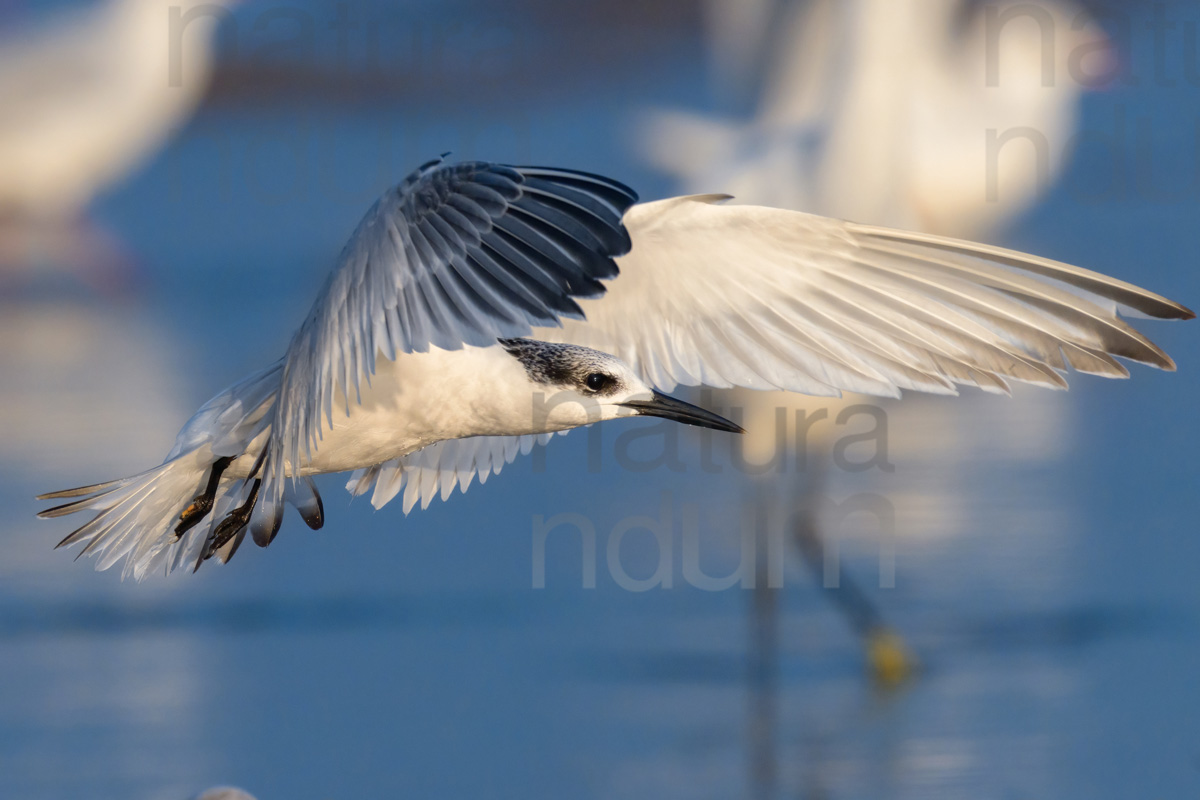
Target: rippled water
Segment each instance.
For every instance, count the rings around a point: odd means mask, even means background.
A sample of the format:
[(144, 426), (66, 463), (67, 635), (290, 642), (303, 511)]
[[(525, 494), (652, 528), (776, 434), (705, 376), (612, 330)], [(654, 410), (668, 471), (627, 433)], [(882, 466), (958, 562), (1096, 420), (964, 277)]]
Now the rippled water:
[[(697, 510), (704, 572), (727, 575), (738, 565), (743, 503), (757, 496), (734, 470), (705, 471), (705, 444), (688, 432), (678, 445), (683, 471), (622, 469), (617, 458), (654, 458), (660, 438), (622, 444), (615, 426), (596, 443), (582, 432), (555, 442), (543, 461), (520, 461), (483, 486), (412, 516), (347, 500), (336, 476), (321, 481), (328, 524), (314, 534), (291, 520), (269, 552), (247, 547), (231, 564), (134, 585), (49, 549), (67, 526), (34, 520), (34, 493), (138, 471), (162, 455), (183, 418), (217, 389), (279, 354), (347, 233), (372, 196), (432, 152), (574, 165), (618, 175), (653, 196), (670, 188), (632, 160), (623, 137), (629, 109), (663, 99), (700, 97), (697, 44), (683, 36), (666, 55), (587, 81), (586, 97), (556, 87), (490, 106), (455, 105), (442, 98), (344, 105), (290, 101), (251, 107), (230, 87), (150, 168), (99, 204), (97, 220), (120, 235), (137, 262), (122, 276), (89, 280), (86, 266), (11, 280), (0, 302), (0, 403), (7, 419), (0, 489), (0, 798), (182, 798), (214, 783), (240, 784), (263, 798), (450, 797), (732, 797), (758, 796), (924, 798), (1192, 796), (1200, 787), (1200, 706), (1194, 668), (1200, 662), (1195, 401), (1200, 384), (1192, 326), (1145, 326), (1182, 364), (1174, 376), (1141, 369), (1123, 384), (1077, 377), (1070, 395), (1019, 391), (1015, 400), (973, 397), (885, 405), (893, 470), (833, 471), (823, 488), (837, 502), (862, 491), (888, 497), (895, 512), (894, 588), (878, 588), (880, 557), (872, 519), (848, 519), (835, 533), (845, 564), (922, 661), (919, 677), (898, 692), (874, 690), (864, 676), (863, 649), (787, 542), (775, 650), (756, 649), (754, 591), (702, 592), (684, 578), (683, 519)], [(1135, 194), (1097, 203), (1079, 199), (1110, 156), (1085, 141), (1062, 187), (1004, 241), (1125, 276), (1197, 304), (1195, 202), (1155, 203)], [(1150, 153), (1196, 166), (1189, 134), (1195, 88), (1115, 88), (1086, 100), (1084, 128), (1106, 131), (1115, 113), (1149, 121)], [(534, 589), (533, 517), (579, 512), (595, 525), (596, 589), (581, 589), (581, 539), (566, 530), (549, 535), (545, 590)], [(662, 563), (655, 541), (643, 529), (621, 539), (619, 574), (606, 558), (615, 534), (632, 516), (664, 517), (671, 516), (672, 588), (628, 593), (621, 577), (648, 578)], [(763, 480), (782, 505), (800, 497), (811, 472)], [(518, 135), (476, 136), (488, 118), (521, 118)], [(1162, 170), (1164, 185), (1186, 187), (1185, 171)], [(513, 23), (520, 36), (538, 36), (532, 23)]]

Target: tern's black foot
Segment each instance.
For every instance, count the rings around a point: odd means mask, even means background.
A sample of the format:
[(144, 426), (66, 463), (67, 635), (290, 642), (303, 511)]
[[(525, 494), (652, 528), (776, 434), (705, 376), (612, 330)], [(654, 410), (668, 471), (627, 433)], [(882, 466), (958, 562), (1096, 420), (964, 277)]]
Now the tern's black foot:
[(234, 459), (233, 457), (222, 457), (213, 463), (205, 490), (201, 494), (196, 496), (180, 515), (180, 521), (175, 529), (176, 541), (203, 519), (211, 510), (215, 502), (215, 497), (221, 476), (225, 470)]
[(180, 516), (180, 521), (175, 530), (176, 540), (180, 538), (203, 519), (212, 509), (214, 502), (214, 497), (202, 494), (193, 499)]
[(210, 536), (201, 554), (201, 561), (208, 560), (231, 540), (247, 527), (251, 518), (261, 484), (261, 480), (255, 479), (249, 497), (243, 504), (232, 511), (219, 523)]

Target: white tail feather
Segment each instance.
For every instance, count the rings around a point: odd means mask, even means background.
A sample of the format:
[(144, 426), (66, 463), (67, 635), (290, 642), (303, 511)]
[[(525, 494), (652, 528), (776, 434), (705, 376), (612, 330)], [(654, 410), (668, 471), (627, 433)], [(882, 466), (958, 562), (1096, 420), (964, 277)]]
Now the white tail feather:
[[(83, 511), (96, 512), (96, 516), (61, 541), (58, 546), (82, 545), (79, 555), (95, 556), (97, 570), (107, 569), (124, 558), (123, 578), (131, 575), (138, 580), (155, 571), (169, 572), (184, 565), (198, 567), (205, 555), (216, 555), (223, 563), (231, 557), (244, 536), (239, 532), (210, 554), (208, 544), (218, 523), (250, 496), (250, 485), (241, 478), (223, 477), (215, 487), (212, 510), (181, 535), (176, 533), (183, 511), (205, 490), (215, 462), (222, 456), (240, 456), (269, 426), (268, 414), (278, 386), (281, 362), (250, 376), (209, 401), (184, 425), (167, 460), (160, 466), (128, 478), (43, 495), (38, 499), (71, 499), (66, 503), (39, 513), (41, 518), (52, 518)], [(320, 500), (310, 482), (304, 485), (304, 492), (289, 500), (301, 508), (307, 524), (318, 527), (321, 520)]]
[(97, 557), (97, 570), (107, 569), (128, 555), (123, 571), (123, 578), (131, 575), (140, 581), (155, 567), (186, 562), (179, 551), (193, 550), (205, 540), (198, 535), (207, 532), (208, 525), (198, 525), (180, 539), (173, 530), (179, 522), (181, 512), (203, 488), (212, 459), (203, 457), (204, 450), (182, 455), (140, 475), (123, 479), (95, 494), (43, 512), (38, 516), (51, 517), (82, 511), (97, 511), (95, 517), (62, 540), (58, 546), (84, 545), (78, 554)]

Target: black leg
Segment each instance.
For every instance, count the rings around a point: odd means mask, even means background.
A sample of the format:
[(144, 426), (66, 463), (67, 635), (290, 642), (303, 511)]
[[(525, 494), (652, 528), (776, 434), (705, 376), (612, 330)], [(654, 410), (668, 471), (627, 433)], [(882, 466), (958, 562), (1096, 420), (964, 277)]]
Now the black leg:
[(261, 479), (256, 479), (253, 484), (250, 495), (243, 505), (236, 508), (225, 517), (212, 533), (201, 555), (201, 560), (208, 560), (219, 550), (248, 525), (255, 505), (261, 484)]
[(180, 521), (174, 530), (177, 540), (198, 523), (210, 512), (215, 502), (215, 497), (221, 476), (225, 470), (233, 461), (235, 457), (223, 457), (216, 460), (211, 467), (208, 481), (205, 489), (201, 494), (196, 496), (180, 515)]

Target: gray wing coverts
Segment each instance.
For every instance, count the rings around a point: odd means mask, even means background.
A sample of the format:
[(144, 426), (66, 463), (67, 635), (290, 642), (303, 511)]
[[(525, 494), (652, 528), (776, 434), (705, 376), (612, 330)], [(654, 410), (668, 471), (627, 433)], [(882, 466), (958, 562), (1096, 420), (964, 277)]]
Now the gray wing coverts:
[(250, 527), (257, 544), (267, 545), (277, 531), (282, 512), (286, 466), (300, 463), (320, 439), (322, 417), (332, 422), (334, 396), (340, 387), (348, 405), (363, 376), (372, 374), (377, 351), (392, 359), (399, 353), (489, 345), (499, 338), (527, 335), (534, 326), (556, 325), (561, 317), (584, 317), (574, 298), (600, 296), (605, 290), (601, 282), (619, 273), (613, 258), (628, 252), (632, 244), (621, 220), (637, 195), (619, 182), (587, 173), (539, 167), (514, 167), (481, 162), (447, 165), (439, 160), (423, 166), (382, 197), (365, 216), (341, 254), (338, 265), (288, 348), (270, 439), (261, 456), (263, 487)]

